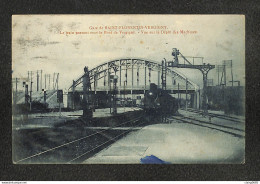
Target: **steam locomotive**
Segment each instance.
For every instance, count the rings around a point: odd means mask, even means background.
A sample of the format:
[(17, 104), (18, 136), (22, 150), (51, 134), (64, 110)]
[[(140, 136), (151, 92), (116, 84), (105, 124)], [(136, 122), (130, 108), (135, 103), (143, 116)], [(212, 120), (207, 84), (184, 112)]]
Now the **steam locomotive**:
[(145, 93), (143, 103), (144, 107), (144, 111), (149, 114), (158, 114), (163, 115), (172, 114), (176, 113), (178, 109), (178, 105), (177, 100), (165, 91), (157, 87), (157, 85), (153, 83), (151, 83), (150, 86), (150, 90)]

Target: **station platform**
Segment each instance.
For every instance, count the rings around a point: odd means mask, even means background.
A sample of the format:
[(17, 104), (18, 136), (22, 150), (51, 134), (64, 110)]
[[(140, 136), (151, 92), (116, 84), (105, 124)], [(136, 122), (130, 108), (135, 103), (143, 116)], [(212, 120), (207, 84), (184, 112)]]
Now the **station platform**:
[[(173, 164), (200, 164), (213, 163), (217, 164), (228, 163), (242, 163), (245, 161), (240, 158), (244, 158), (245, 142), (245, 138), (240, 138), (211, 129), (190, 124), (171, 121), (171, 123), (163, 124), (155, 124), (143, 127), (142, 129), (131, 132), (126, 136), (90, 158), (84, 161), (83, 164), (139, 164), (141, 159), (147, 156), (151, 156), (152, 155), (166, 162)], [(179, 113), (190, 113), (183, 111)], [(225, 126), (229, 123), (225, 121)]]
[[(73, 120), (77, 119), (82, 116), (83, 112), (83, 110), (76, 110), (78, 111), (65, 112), (61, 112), (61, 116), (59, 112), (38, 113), (30, 114), (29, 113), (28, 118), (25, 118), (25, 115), (13, 115), (13, 121), (12, 128), (15, 129), (26, 129), (41, 128), (45, 128), (52, 127), (57, 124), (71, 120)], [(110, 115), (110, 110), (109, 108), (106, 108), (102, 109), (96, 109), (93, 113), (93, 117), (109, 117), (113, 115), (111, 113)], [(135, 107), (121, 107), (117, 109), (117, 113), (120, 114), (127, 112), (143, 110), (141, 108)]]

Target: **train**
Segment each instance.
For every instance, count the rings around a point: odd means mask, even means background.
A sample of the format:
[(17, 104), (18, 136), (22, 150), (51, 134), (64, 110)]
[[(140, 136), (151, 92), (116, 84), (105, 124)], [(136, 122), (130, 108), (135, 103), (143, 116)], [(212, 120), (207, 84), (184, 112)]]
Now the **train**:
[(161, 114), (159, 115), (164, 115), (175, 114), (178, 110), (178, 104), (177, 100), (168, 93), (167, 92), (157, 87), (157, 85), (153, 83), (151, 83), (150, 86), (150, 90), (146, 91), (144, 95), (143, 104), (144, 111), (148, 114), (152, 115)]

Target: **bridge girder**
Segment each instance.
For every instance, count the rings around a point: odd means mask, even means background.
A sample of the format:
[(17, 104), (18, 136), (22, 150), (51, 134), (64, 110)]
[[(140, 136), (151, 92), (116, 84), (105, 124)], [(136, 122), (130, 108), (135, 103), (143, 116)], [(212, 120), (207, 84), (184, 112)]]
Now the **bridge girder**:
[[(90, 70), (89, 71), (90, 83), (92, 84), (101, 79), (106, 77), (108, 74), (108, 72), (113, 73), (115, 73), (119, 71), (121, 76), (121, 74), (120, 70), (126, 70), (126, 71), (130, 69), (144, 69), (146, 68), (153, 71), (161, 71), (162, 69), (161, 63), (154, 61), (146, 59), (136, 58), (120, 58), (122, 59), (117, 59), (101, 64)], [(176, 71), (172, 68), (167, 68), (166, 73), (169, 76), (179, 79), (184, 82), (187, 80), (188, 85), (193, 86), (195, 90), (199, 88), (198, 87), (195, 83), (188, 79), (183, 75)], [(83, 82), (83, 75), (74, 81), (74, 88)], [(69, 90), (73, 88), (73, 83), (69, 88)]]

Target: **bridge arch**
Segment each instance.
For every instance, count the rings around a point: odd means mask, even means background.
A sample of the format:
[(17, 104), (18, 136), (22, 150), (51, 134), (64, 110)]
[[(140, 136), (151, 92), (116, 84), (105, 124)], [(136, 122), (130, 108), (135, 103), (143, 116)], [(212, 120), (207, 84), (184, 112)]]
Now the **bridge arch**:
[[(151, 77), (152, 79), (151, 72), (158, 72), (158, 80), (157, 84), (160, 86), (161, 79), (160, 74), (162, 70), (162, 65), (158, 62), (147, 59), (139, 58), (121, 58), (119, 59), (115, 59), (104, 63), (99, 65), (94, 68), (89, 70), (90, 84), (91, 82), (92, 90), (93, 91), (97, 90), (98, 86), (98, 81), (101, 81), (103, 79), (103, 87), (109, 86), (109, 78), (108, 80), (109, 75), (115, 74), (118, 75), (118, 86), (124, 85), (134, 87), (134, 83), (136, 86), (135, 87), (146, 90), (149, 89), (149, 83), (151, 83)], [(167, 68), (166, 73), (167, 76), (172, 78), (172, 80), (176, 80), (182, 82), (187, 83), (189, 89), (196, 91), (198, 90), (198, 85), (193, 82), (184, 75), (177, 71), (172, 68)], [(81, 84), (82, 84), (84, 74), (81, 76), (72, 82), (74, 83), (68, 89), (73, 91), (73, 90)], [(139, 85), (142, 77), (144, 85)], [(143, 70), (144, 75), (140, 75), (140, 70)], [(129, 76), (131, 76), (131, 80), (129, 80)], [(130, 75), (128, 74), (130, 69)], [(132, 83), (129, 85), (129, 81)], [(126, 84), (123, 83), (126, 82)]]

